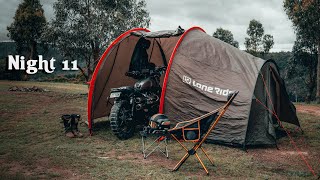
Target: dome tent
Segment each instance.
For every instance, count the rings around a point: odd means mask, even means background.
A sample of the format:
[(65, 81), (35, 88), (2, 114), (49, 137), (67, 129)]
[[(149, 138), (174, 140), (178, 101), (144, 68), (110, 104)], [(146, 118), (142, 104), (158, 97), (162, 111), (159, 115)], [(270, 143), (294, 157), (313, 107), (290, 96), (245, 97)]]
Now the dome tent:
[(229, 93), (236, 90), (241, 91), (219, 123), (209, 137), (209, 141), (235, 145), (272, 145), (276, 143), (276, 132), (275, 125), (278, 121), (267, 109), (274, 109), (280, 120), (286, 122), (300, 126), (293, 104), (289, 100), (284, 83), (280, 76), (275, 62), (271, 60), (266, 61), (253, 56), (215, 38), (207, 34), (199, 27), (193, 27), (187, 30), (149, 32), (149, 30), (140, 28), (128, 31), (119, 36), (106, 50), (99, 61), (91, 80), (88, 97), (88, 121), (90, 133), (92, 131), (93, 119), (107, 116), (110, 111), (112, 105), (108, 100), (111, 88), (133, 85), (135, 80), (124, 75), (128, 70), (135, 45), (142, 36), (152, 42), (151, 46), (148, 50), (149, 60), (159, 66), (167, 65), (167, 69), (162, 81), (162, 90), (159, 109), (159, 113), (165, 113), (173, 123), (191, 119), (200, 116), (221, 106), (226, 100)]

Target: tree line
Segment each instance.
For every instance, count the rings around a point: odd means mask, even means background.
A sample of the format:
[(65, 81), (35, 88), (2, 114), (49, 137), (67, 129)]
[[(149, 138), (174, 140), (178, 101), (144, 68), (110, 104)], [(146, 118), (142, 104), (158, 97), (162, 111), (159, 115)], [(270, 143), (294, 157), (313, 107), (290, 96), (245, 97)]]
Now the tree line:
[[(249, 27), (248, 27), (246, 32), (247, 32), (248, 37), (245, 38), (245, 40), (244, 44), (246, 48), (246, 52), (247, 52), (255, 56), (258, 56), (263, 58), (270, 50), (273, 46), (274, 44), (274, 40), (272, 35), (268, 34), (264, 34), (264, 29), (262, 23), (254, 19), (249, 22)], [(239, 48), (239, 42), (235, 40), (231, 31), (220, 27), (221, 28), (217, 28), (215, 32), (213, 33), (213, 37), (217, 38), (237, 48)]]
[[(103, 49), (114, 39), (120, 35), (120, 33), (135, 27), (148, 27), (150, 23), (149, 13), (146, 9), (146, 4), (145, 0), (59, 0), (53, 4), (54, 14), (54, 18), (49, 22), (46, 21), (43, 8), (39, 0), (25, 0), (19, 5), (14, 18), (14, 22), (7, 28), (9, 32), (9, 37), (17, 43), (17, 53), (22, 54), (26, 54), (28, 58), (33, 58), (38, 55), (37, 46), (50, 47), (58, 50), (65, 59), (76, 60), (85, 65), (78, 67), (87, 81), (89, 81), (94, 69), (97, 64)], [(25, 79), (26, 74), (22, 74), (22, 79)]]
[[(122, 32), (135, 27), (143, 27), (147, 28), (150, 24), (150, 19), (145, 0), (58, 0), (53, 4), (54, 14), (53, 19), (48, 22), (44, 15), (44, 11), (39, 0), (23, 0), (16, 12), (12, 24), (7, 27), (9, 37), (16, 42), (16, 50), (18, 54), (24, 54), (26, 58), (33, 59), (37, 57), (39, 46), (44, 52), (49, 48), (53, 48), (60, 52), (65, 59), (78, 60), (82, 66), (78, 66), (86, 80), (89, 81), (103, 49)], [(288, 17), (293, 23), (294, 29), (296, 33), (296, 40), (289, 56), (283, 56), (279, 53), (276, 57), (286, 57), (286, 65), (280, 70), (284, 73), (284, 78), (290, 82), (299, 82), (294, 84), (298, 88), (291, 88), (297, 93), (298, 90), (305, 89), (301, 94), (305, 93), (305, 100), (308, 102), (316, 99), (320, 104), (320, 58), (319, 54), (320, 50), (320, 0), (284, 0), (283, 3), (284, 10)], [(252, 19), (249, 24), (244, 44), (247, 52), (259, 57), (266, 59), (270, 58), (270, 50), (274, 44), (273, 36), (269, 34), (265, 34), (263, 26), (259, 21)], [(239, 47), (239, 43), (235, 40), (231, 31), (219, 27), (213, 34), (213, 36), (237, 48)], [(26, 79), (25, 74), (21, 74), (21, 79)]]
[[(316, 100), (317, 103), (320, 103), (320, 0), (284, 0), (283, 3), (284, 10), (288, 17), (293, 23), (296, 36), (296, 39), (293, 46), (291, 56), (288, 56), (287, 65), (280, 69), (284, 75), (283, 77), (289, 85), (289, 89), (293, 91), (294, 93), (304, 97), (304, 101), (309, 102)], [(268, 54), (274, 43), (273, 35), (265, 34), (264, 36), (264, 29), (262, 25), (259, 21), (252, 19), (247, 30), (248, 37), (245, 38), (245, 42), (246, 52), (250, 53), (261, 58), (268, 59)], [(231, 31), (219, 27), (213, 34), (213, 36), (238, 48), (239, 44), (233, 37)]]

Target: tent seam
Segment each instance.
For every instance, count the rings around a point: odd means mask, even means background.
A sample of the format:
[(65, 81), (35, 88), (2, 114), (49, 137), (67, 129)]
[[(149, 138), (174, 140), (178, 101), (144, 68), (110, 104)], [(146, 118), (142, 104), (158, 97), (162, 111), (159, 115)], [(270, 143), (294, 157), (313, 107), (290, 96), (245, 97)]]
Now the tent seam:
[[(248, 129), (248, 125), (249, 123), (252, 105), (252, 97), (254, 96), (254, 92), (256, 87), (253, 89), (253, 91), (251, 97), (248, 116), (247, 119), (246, 128), (244, 136), (243, 148), (245, 148), (246, 144), (247, 135)], [(256, 80), (255, 85), (256, 86), (258, 80), (259, 76), (260, 73), (262, 68), (268, 61), (265, 61), (259, 69), (258, 73), (257, 71), (257, 76)]]
[(175, 46), (170, 58), (169, 61), (165, 75), (163, 82), (161, 94), (160, 101), (159, 109), (159, 113), (163, 113), (164, 105), (165, 96), (166, 92), (167, 80), (168, 82), (169, 75), (171, 68), (172, 63), (178, 48), (179, 48), (185, 36), (190, 32), (197, 29), (203, 32), (205, 32), (201, 27), (195, 26), (190, 28), (182, 34)]

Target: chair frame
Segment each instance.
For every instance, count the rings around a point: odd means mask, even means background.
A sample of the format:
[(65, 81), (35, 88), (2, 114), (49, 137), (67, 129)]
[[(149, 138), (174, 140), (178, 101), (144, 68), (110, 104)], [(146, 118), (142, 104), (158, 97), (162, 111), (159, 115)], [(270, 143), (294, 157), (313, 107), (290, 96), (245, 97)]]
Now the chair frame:
[[(146, 142), (147, 137), (142, 135), (142, 151), (144, 158), (145, 159), (155, 151), (157, 150), (161, 152), (167, 158), (169, 158), (169, 155), (167, 146), (168, 146), (167, 140), (167, 136), (158, 136), (150, 145), (146, 146)], [(164, 150), (160, 148), (163, 143), (164, 141)], [(165, 139), (162, 139), (163, 138)]]
[[(223, 106), (217, 109), (199, 117), (195, 118), (191, 120), (178, 123), (175, 127), (169, 130), (168, 131), (168, 132), (183, 148), (186, 152), (186, 153), (176, 165), (173, 170), (173, 171), (177, 171), (183, 164), (191, 155), (195, 155), (197, 159), (205, 171), (207, 175), (209, 175), (209, 171), (208, 170), (199, 156), (197, 152), (198, 149), (200, 148), (205, 155), (214, 167), (214, 163), (205, 150), (201, 145), (205, 142), (209, 135), (215, 127), (226, 111), (232, 102), (239, 92), (240, 91), (236, 91), (229, 97), (227, 103)], [(204, 135), (203, 137), (199, 137), (198, 139), (194, 140), (186, 140), (183, 134), (183, 140), (186, 142), (193, 142), (195, 143), (191, 149), (188, 149), (172, 132), (178, 129), (182, 129), (183, 133), (186, 128), (186, 127), (198, 121), (199, 129), (200, 127), (200, 121), (203, 119), (212, 115), (217, 112), (219, 113), (218, 117), (216, 117), (215, 121), (212, 122), (210, 127)], [(180, 123), (184, 123), (185, 125), (178, 127)]]

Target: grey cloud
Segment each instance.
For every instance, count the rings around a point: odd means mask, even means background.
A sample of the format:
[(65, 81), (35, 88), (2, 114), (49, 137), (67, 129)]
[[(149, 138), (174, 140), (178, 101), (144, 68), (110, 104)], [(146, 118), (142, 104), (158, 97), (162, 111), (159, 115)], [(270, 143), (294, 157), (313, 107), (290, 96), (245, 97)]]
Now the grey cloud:
[(165, 0), (161, 1), (155, 0), (151, 0), (147, 2), (151, 17), (151, 30), (164, 29), (171, 29), (181, 25), (185, 28), (187, 28), (193, 25), (198, 25), (203, 27), (210, 36), (218, 27), (225, 28), (231, 30), (235, 38), (239, 43), (241, 49), (244, 49), (244, 38), (247, 36), (246, 31), (250, 20), (254, 19), (258, 20), (263, 24), (266, 34), (270, 34), (274, 36), (275, 44), (272, 51), (279, 51), (281, 50), (290, 51), (292, 47), (295, 37), (291, 22), (287, 18), (286, 14), (284, 13), (281, 0), (255, 0), (257, 1), (248, 0), (208, 1), (204, 3), (203, 1), (186, 0), (177, 2), (178, 1), (172, 1)]
[(0, 40), (9, 40), (9, 37), (8, 39), (7, 35), (8, 32), (6, 28), (12, 23), (13, 19), (13, 17), (17, 8), (18, 4), (22, 2), (22, 0), (16, 0), (10, 1), (4, 0), (0, 0), (0, 5), (1, 3), (0, 10)]
[[(239, 43), (241, 49), (244, 49), (244, 38), (247, 36), (246, 31), (250, 20), (253, 19), (259, 20), (263, 25), (265, 29), (265, 33), (270, 34), (274, 36), (275, 44), (272, 51), (291, 50), (295, 37), (291, 22), (288, 19), (282, 8), (282, 0), (226, 0), (209, 0), (205, 1), (187, 0), (147, 0), (147, 8), (150, 13), (151, 19), (151, 24), (149, 29), (153, 31), (168, 29), (175, 29), (179, 25), (186, 29), (192, 26), (197, 25), (203, 27), (210, 36), (219, 27), (225, 28), (231, 30), (235, 38)], [(11, 23), (18, 4), (22, 2), (22, 0), (14, 0), (8, 1), (4, 0), (0, 0), (1, 5), (0, 14), (0, 40), (7, 40), (6, 33), (7, 35), (6, 27)], [(52, 18), (53, 14), (52, 4), (56, 1), (54, 0), (41, 0), (45, 13), (46, 17), (48, 21)]]

